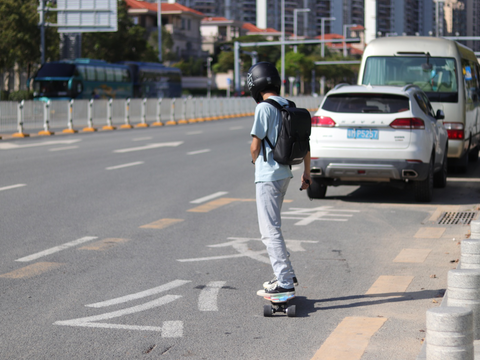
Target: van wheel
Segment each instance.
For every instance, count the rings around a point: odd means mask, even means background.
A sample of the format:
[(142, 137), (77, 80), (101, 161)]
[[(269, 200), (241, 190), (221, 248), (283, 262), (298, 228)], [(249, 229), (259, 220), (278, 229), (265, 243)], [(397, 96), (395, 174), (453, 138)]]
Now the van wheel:
[(310, 199), (321, 199), (325, 198), (327, 187), (322, 181), (318, 179), (312, 178), (311, 182), (308, 188), (307, 189), (307, 194)]
[(433, 159), (433, 155), (431, 161), (430, 159), (428, 174), (426, 179), (421, 181), (413, 181), (413, 185), (415, 200), (418, 202), (429, 202), (432, 200), (434, 176), (433, 170), (434, 168)]
[(441, 169), (436, 173), (434, 175), (434, 187), (439, 188), (445, 188), (447, 184), (448, 161), (447, 156), (447, 150), (446, 148), (443, 161)]
[(469, 162), (477, 162), (479, 157), (479, 150), (478, 146), (476, 146), (469, 152), (468, 157)]

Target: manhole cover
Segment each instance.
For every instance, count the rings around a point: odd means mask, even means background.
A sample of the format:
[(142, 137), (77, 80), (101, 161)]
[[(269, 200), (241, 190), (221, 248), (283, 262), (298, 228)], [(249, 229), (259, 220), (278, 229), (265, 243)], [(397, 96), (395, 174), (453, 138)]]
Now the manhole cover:
[(477, 212), (468, 211), (466, 212), (446, 212), (442, 213), (438, 222), (438, 224), (449, 225), (466, 225), (470, 224), (470, 222), (476, 218), (477, 214)]

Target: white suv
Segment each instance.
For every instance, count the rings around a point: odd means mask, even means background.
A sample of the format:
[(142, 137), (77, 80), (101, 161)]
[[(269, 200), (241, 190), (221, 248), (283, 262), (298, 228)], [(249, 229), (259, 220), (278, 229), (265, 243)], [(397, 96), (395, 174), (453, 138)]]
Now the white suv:
[(325, 197), (327, 186), (377, 184), (382, 182), (397, 183), (412, 183), (416, 201), (431, 202), (433, 185), (441, 188), (446, 186), (447, 172), (447, 132), (443, 125), (444, 113), (440, 110), (435, 114), (427, 97), (421, 89), (413, 85), (407, 85), (403, 87), (390, 86), (348, 85), (340, 84), (327, 93), (319, 109), (312, 118), (312, 130), (310, 142), (311, 152), (311, 169), (312, 183), (308, 190), (308, 197), (317, 199)]

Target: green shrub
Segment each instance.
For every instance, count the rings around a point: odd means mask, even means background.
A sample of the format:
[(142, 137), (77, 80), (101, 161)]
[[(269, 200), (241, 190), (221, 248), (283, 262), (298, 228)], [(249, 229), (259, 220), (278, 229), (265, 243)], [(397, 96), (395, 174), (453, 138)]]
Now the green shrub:
[(15, 101), (28, 100), (32, 100), (33, 98), (33, 92), (28, 90), (21, 90), (19, 91), (14, 91), (9, 93), (8, 98), (9, 101)]

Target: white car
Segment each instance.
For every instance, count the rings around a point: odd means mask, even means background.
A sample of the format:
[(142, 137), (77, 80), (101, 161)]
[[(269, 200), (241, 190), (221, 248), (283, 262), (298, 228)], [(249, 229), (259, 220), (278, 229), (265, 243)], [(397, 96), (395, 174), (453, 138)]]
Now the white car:
[(444, 113), (440, 110), (435, 114), (425, 93), (418, 86), (408, 85), (403, 87), (389, 86), (350, 85), (340, 84), (327, 93), (319, 109), (312, 118), (312, 130), (310, 139), (312, 183), (307, 192), (310, 198), (320, 199), (325, 197), (327, 186), (372, 184), (385, 183), (407, 183), (412, 186), (416, 201), (431, 202), (433, 187), (445, 188), (447, 179), (447, 131), (443, 125)]

